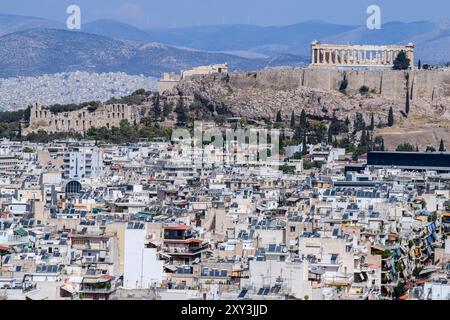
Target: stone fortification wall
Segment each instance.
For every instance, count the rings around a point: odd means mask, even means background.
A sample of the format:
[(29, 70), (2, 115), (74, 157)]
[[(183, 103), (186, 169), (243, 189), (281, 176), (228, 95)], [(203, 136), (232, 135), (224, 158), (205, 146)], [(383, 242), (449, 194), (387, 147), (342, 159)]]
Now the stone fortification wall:
[(49, 133), (60, 132), (74, 132), (83, 134), (92, 127), (98, 128), (105, 127), (110, 128), (114, 126), (119, 127), (121, 121), (127, 119), (132, 125), (135, 120), (139, 123), (139, 107), (121, 104), (103, 105), (98, 106), (96, 109), (88, 107), (73, 111), (56, 113), (41, 105), (36, 104), (31, 107), (29, 124), (28, 128), (23, 129), (25, 134), (39, 130), (43, 130)]
[[(278, 111), (282, 111), (282, 116), (288, 118), (293, 110), (298, 115), (303, 108), (308, 114), (319, 116), (331, 116), (334, 112), (337, 117), (343, 119), (348, 116), (351, 120), (359, 112), (369, 121), (373, 113), (376, 123), (385, 122), (389, 108), (393, 108), (395, 117), (399, 119), (404, 118), (401, 112), (405, 110), (407, 89), (410, 93), (411, 112), (417, 115), (439, 119), (449, 119), (450, 105), (450, 71), (444, 70), (384, 71), (352, 70), (338, 70), (334, 68), (313, 68), (303, 69), (288, 68), (264, 70), (257, 72), (247, 72), (231, 73), (227, 76), (223, 75), (211, 75), (184, 80), (171, 92), (175, 96), (181, 94), (188, 96), (199, 95), (215, 103), (223, 103), (237, 116), (256, 118), (266, 117), (273, 118)], [(345, 94), (339, 91), (344, 78), (348, 83)], [(359, 92), (364, 85), (369, 89), (365, 95)]]

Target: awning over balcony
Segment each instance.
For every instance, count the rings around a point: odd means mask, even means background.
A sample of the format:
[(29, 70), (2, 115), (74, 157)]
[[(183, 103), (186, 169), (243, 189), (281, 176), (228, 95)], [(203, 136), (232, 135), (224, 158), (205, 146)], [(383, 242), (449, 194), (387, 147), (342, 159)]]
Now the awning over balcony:
[(82, 283), (85, 284), (93, 284), (97, 283), (108, 282), (114, 278), (114, 277), (107, 275), (105, 275), (101, 277), (89, 278), (84, 277)]
[(163, 267), (173, 272), (175, 272), (177, 269), (177, 267), (173, 265), (166, 265)]

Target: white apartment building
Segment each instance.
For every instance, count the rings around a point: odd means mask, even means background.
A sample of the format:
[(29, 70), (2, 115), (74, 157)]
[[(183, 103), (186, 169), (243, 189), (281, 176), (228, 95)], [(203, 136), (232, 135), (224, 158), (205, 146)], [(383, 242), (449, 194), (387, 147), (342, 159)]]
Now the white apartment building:
[(95, 147), (74, 147), (67, 151), (64, 155), (64, 173), (63, 175), (65, 179), (80, 179), (93, 177), (97, 177), (102, 175), (104, 171), (103, 158), (104, 158), (103, 151)]
[(124, 276), (123, 285), (125, 289), (146, 289), (160, 285), (163, 279), (163, 262), (158, 260), (156, 248), (147, 247), (148, 242), (147, 237), (147, 231), (144, 223), (129, 223), (125, 232), (124, 269)]

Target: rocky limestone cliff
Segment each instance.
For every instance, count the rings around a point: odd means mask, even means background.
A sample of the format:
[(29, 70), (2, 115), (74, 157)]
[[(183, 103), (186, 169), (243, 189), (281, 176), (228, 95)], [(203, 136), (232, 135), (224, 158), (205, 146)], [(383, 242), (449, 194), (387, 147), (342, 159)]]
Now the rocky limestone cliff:
[[(373, 113), (376, 124), (385, 124), (390, 106), (394, 111), (396, 127), (380, 130), (380, 134), (399, 134), (403, 130), (407, 132), (413, 129), (419, 132), (422, 128), (428, 130), (439, 127), (440, 133), (434, 135), (436, 139), (448, 138), (450, 147), (450, 70), (384, 71), (345, 71), (333, 69), (289, 69), (267, 70), (251, 73), (231, 73), (227, 75), (219, 75), (199, 76), (184, 80), (174, 89), (166, 94), (170, 96), (179, 95), (190, 96), (197, 95), (214, 104), (224, 105), (236, 116), (258, 119), (274, 119), (279, 109), (285, 119), (289, 119), (292, 111), (299, 115), (302, 109), (314, 116), (328, 118), (334, 114), (340, 119), (354, 119), (357, 113), (361, 113), (368, 124)], [(408, 116), (404, 115), (407, 90), (410, 96), (410, 112)], [(339, 91), (344, 78), (348, 84), (344, 93)], [(364, 86), (368, 89), (368, 93), (361, 93), (360, 89)], [(423, 144), (435, 144), (435, 141), (428, 141)]]
[[(354, 71), (348, 72), (325, 69), (280, 69), (263, 71), (255, 73), (232, 73), (228, 75), (215, 75), (196, 77), (182, 81), (170, 95), (182, 94), (187, 96), (196, 94), (216, 103), (224, 103), (236, 115), (254, 118), (273, 118), (277, 111), (281, 110), (285, 117), (289, 117), (292, 110), (296, 111), (304, 109), (310, 114), (327, 117), (334, 112), (340, 118), (348, 116), (352, 119), (358, 111), (367, 115), (372, 113), (384, 121), (391, 105), (399, 118), (405, 109), (407, 86), (410, 91), (412, 113), (423, 114), (427, 117), (450, 118), (450, 72), (440, 71), (418, 71), (409, 73), (410, 81), (406, 80), (405, 72), (399, 71), (378, 72), (362, 71)], [(346, 94), (339, 92), (340, 83), (345, 77), (348, 82)], [(365, 85), (370, 91), (366, 94), (360, 94), (359, 89)]]

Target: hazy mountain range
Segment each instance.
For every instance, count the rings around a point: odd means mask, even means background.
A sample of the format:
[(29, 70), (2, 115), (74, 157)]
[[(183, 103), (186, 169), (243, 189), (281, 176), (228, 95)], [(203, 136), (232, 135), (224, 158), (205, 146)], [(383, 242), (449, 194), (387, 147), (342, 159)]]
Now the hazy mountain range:
[(121, 71), (133, 74), (156, 76), (165, 71), (176, 71), (197, 65), (228, 62), (233, 70), (254, 70), (267, 67), (288, 66), (299, 66), (309, 62), (309, 45), (313, 39), (328, 43), (369, 44), (406, 44), (410, 42), (416, 43), (416, 57), (424, 63), (445, 63), (450, 61), (450, 22), (429, 22), (425, 21), (408, 23), (392, 22), (384, 24), (381, 30), (369, 30), (364, 26), (345, 26), (316, 21), (309, 21), (287, 26), (277, 26), (265, 27), (246, 25), (201, 26), (182, 28), (153, 29), (143, 30), (121, 22), (112, 20), (101, 20), (84, 24), (81, 31), (68, 31), (62, 23), (34, 17), (26, 17), (0, 14), (0, 77), (23, 76), (33, 76), (49, 73), (72, 71), (76, 70), (98, 72)]

